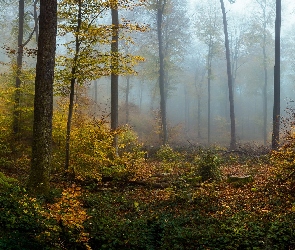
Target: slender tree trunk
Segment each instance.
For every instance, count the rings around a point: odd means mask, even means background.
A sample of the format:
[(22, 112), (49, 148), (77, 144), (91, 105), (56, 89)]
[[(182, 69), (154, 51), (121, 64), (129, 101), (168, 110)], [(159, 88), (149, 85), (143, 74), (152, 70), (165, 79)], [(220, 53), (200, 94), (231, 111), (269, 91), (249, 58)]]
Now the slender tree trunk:
[(19, 12), (18, 33), (18, 45), (17, 54), (16, 71), (15, 88), (16, 88), (15, 92), (14, 101), (13, 124), (13, 130), (15, 137), (15, 139), (19, 139), (18, 137), (20, 130), (20, 103), (21, 93), (20, 89), (21, 85), (21, 81), (20, 77), (22, 69), (23, 57), (23, 46), (24, 26), (24, 0), (19, 0)]
[(37, 45), (38, 43), (39, 29), (38, 24), (39, 20), (37, 12), (37, 4), (39, 1), (40, 0), (35, 0), (34, 3), (34, 16), (35, 30), (35, 34)]
[(70, 162), (70, 150), (71, 130), (71, 126), (73, 114), (74, 104), (75, 88), (76, 80), (76, 76), (75, 76), (77, 69), (77, 63), (79, 55), (80, 49), (80, 45), (81, 43), (79, 38), (79, 34), (81, 27), (82, 19), (82, 0), (78, 0), (78, 9), (79, 7), (78, 14), (78, 18), (75, 37), (75, 54), (71, 71), (70, 91), (69, 102), (68, 117), (67, 122), (66, 141), (66, 145), (65, 154), (66, 152), (65, 159), (65, 168), (66, 172), (69, 168)]
[(208, 90), (208, 116), (207, 120), (208, 120), (207, 128), (208, 132), (207, 137), (207, 141), (208, 145), (210, 145), (211, 139), (211, 85), (212, 67), (212, 57), (213, 59), (212, 52), (212, 45), (213, 47), (212, 41), (212, 37), (210, 37), (210, 40), (208, 50), (207, 64), (208, 72), (207, 78)]
[(34, 113), (33, 136), (31, 168), (28, 183), (28, 188), (32, 193), (44, 195), (48, 193), (49, 189), (49, 174), (51, 165), (52, 149), (52, 125), (53, 103), (53, 89), (54, 73), (55, 57), (56, 43), (57, 21), (57, 0), (41, 0), (40, 5), (40, 31), (38, 45), (36, 71), (35, 88), (34, 109)]
[(264, 114), (263, 121), (263, 135), (264, 145), (268, 144), (267, 143), (267, 102), (268, 104), (267, 97), (268, 73), (267, 68), (267, 64), (266, 45), (266, 28), (266, 24), (264, 24), (264, 28), (263, 43), (263, 49), (264, 67), (264, 77), (263, 96), (263, 116)]
[(197, 113), (198, 117), (197, 124), (198, 127), (197, 132), (198, 139), (202, 138), (201, 137), (201, 95), (198, 95), (197, 106)]
[(163, 12), (165, 5), (165, 1), (163, 5), (161, 0), (158, 4), (157, 15), (157, 33), (158, 37), (159, 57), (159, 78), (160, 98), (160, 105), (161, 117), (162, 125), (161, 123), (162, 129), (162, 141), (163, 145), (167, 143), (168, 141), (167, 121), (166, 116), (166, 99), (165, 94), (166, 96), (165, 85), (165, 81), (164, 74), (165, 74), (164, 67), (164, 60), (163, 45), (162, 32)]
[(229, 96), (230, 110), (231, 130), (231, 134), (230, 149), (235, 149), (236, 147), (236, 142), (235, 123), (235, 117), (234, 106), (233, 89), (232, 76), (231, 69), (230, 54), (229, 43), (227, 25), (226, 14), (223, 0), (220, 0), (223, 17), (224, 32), (225, 38), (226, 57), (227, 65), (228, 84)]
[[(114, 133), (117, 130), (118, 126), (118, 77), (119, 79), (118, 72), (118, 68), (119, 64), (118, 59), (118, 38), (119, 28), (118, 7), (118, 0), (114, 0), (111, 11), (112, 21), (112, 39), (111, 50), (112, 56), (112, 60), (111, 87), (111, 129)], [(116, 135), (114, 135), (113, 144), (114, 147), (117, 154), (118, 146), (118, 139)]]
[(129, 122), (129, 99), (130, 83), (130, 76), (128, 75), (126, 79), (126, 97), (125, 95), (126, 99), (125, 97), (126, 114), (126, 124), (130, 123)]
[(198, 84), (197, 78), (198, 74), (198, 71), (196, 71), (195, 76), (195, 85), (197, 93), (197, 135), (199, 140), (201, 137), (201, 84), (204, 80), (204, 78), (206, 74), (206, 70), (204, 70), (204, 72), (202, 74), (201, 80)]
[(273, 117), (273, 125), (272, 144), (272, 148), (274, 149), (278, 149), (279, 145), (279, 141), (280, 121), (280, 42), (281, 20), (281, 0), (276, 0), (276, 11), (275, 32), (275, 57), (274, 78), (274, 96)]
[(189, 123), (190, 123), (189, 115), (190, 111), (189, 113), (190, 106), (189, 103), (190, 105), (189, 94), (188, 87), (186, 86), (184, 86), (184, 90), (185, 102), (185, 133), (187, 137), (190, 129)]
[(233, 97), (235, 97), (235, 93), (236, 85), (235, 87), (237, 74), (238, 66), (238, 60), (239, 46), (239, 42), (237, 37), (236, 39), (234, 49), (231, 50), (234, 50), (232, 57), (231, 65), (232, 79), (233, 93)]

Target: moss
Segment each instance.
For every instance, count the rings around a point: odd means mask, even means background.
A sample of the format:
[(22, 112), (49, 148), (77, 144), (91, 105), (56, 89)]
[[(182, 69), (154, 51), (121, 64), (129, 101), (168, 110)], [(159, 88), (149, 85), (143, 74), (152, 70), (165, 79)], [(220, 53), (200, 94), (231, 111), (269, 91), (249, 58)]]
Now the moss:
[(232, 184), (233, 186), (238, 187), (242, 186), (253, 181), (253, 177), (251, 175), (248, 175), (244, 176), (228, 176), (227, 182)]

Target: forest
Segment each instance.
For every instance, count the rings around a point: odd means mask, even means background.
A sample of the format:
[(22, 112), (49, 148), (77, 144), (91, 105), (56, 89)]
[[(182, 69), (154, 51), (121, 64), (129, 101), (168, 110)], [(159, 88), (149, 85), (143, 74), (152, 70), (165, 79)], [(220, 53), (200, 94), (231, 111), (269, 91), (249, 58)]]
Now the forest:
[(101, 250), (162, 250), (166, 249), (189, 250), (290, 250), (295, 249), (295, 158), (294, 53), (295, 2), (288, 0), (149, 0), (0, 0), (0, 170), (0, 250)]

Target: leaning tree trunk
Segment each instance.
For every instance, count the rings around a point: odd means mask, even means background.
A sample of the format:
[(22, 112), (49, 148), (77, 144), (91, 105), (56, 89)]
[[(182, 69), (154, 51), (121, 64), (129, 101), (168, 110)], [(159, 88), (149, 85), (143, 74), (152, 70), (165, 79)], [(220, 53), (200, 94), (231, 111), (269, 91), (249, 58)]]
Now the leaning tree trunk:
[(274, 78), (274, 96), (273, 117), (273, 125), (272, 144), (272, 148), (274, 149), (278, 149), (279, 145), (279, 141), (280, 119), (280, 40), (281, 18), (281, 0), (276, 0), (276, 11), (275, 32), (275, 57)]
[(55, 57), (56, 43), (57, 21), (57, 0), (41, 0), (40, 5), (40, 29), (38, 45), (35, 85), (34, 112), (33, 136), (31, 168), (28, 183), (28, 188), (32, 193), (44, 195), (48, 193), (49, 189), (49, 174), (51, 165), (52, 149), (52, 126), (53, 104), (53, 87), (54, 75)]
[(226, 57), (227, 65), (228, 84), (229, 96), (230, 110), (231, 130), (231, 134), (230, 149), (235, 149), (236, 147), (236, 142), (235, 123), (235, 117), (234, 106), (233, 87), (232, 76), (231, 69), (230, 54), (229, 43), (227, 25), (226, 14), (223, 0), (220, 0), (223, 17), (224, 32), (225, 38)]
[(163, 48), (162, 29), (163, 15), (163, 11), (165, 4), (165, 2), (163, 6), (161, 0), (160, 2), (157, 11), (157, 27), (159, 58), (159, 79), (160, 99), (160, 107), (161, 117), (162, 125), (161, 123), (162, 129), (162, 141), (163, 145), (167, 143), (168, 141), (167, 121), (166, 114), (166, 109), (165, 84), (164, 73), (165, 75), (164, 66), (164, 57)]

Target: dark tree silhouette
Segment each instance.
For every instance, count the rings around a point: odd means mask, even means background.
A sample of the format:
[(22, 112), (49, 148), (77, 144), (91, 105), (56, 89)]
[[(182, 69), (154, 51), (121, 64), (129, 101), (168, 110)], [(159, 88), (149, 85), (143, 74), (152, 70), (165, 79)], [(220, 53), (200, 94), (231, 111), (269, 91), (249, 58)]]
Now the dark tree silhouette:
[(18, 44), (16, 66), (16, 70), (15, 89), (16, 87), (14, 101), (15, 102), (14, 106), (13, 119), (13, 131), (16, 137), (18, 137), (19, 132), (20, 128), (20, 99), (21, 91), (20, 93), (21, 82), (20, 75), (21, 75), (23, 60), (23, 45), (24, 29), (24, 25), (25, 5), (24, 0), (20, 0), (19, 3), (18, 27)]
[[(118, 60), (118, 34), (119, 30), (118, 5), (118, 1), (116, 0), (117, 1), (113, 1), (111, 8), (112, 24), (112, 40), (111, 47), (112, 59), (112, 63), (111, 68), (112, 66), (111, 79), (111, 127), (112, 131), (115, 131), (118, 127), (118, 77), (119, 79), (118, 72), (119, 63)], [(117, 137), (118, 136), (114, 135), (113, 145), (117, 152)]]
[[(223, 21), (225, 40), (226, 55), (227, 67), (228, 84), (229, 94), (230, 110), (231, 130), (231, 136), (230, 147), (231, 149), (235, 149), (236, 145), (236, 141), (235, 122), (234, 101), (233, 92), (233, 81), (231, 69), (230, 54), (229, 43), (227, 26), (227, 22), (225, 9), (223, 0), (220, 0), (222, 13), (223, 15)], [(232, 3), (235, 1), (229, 1)]]
[(158, 0), (157, 3), (157, 31), (158, 41), (159, 63), (159, 78), (160, 100), (160, 108), (162, 132), (162, 144), (166, 144), (168, 140), (167, 122), (166, 113), (166, 99), (165, 80), (164, 73), (165, 75), (164, 66), (164, 62), (163, 41), (162, 27), (163, 21), (163, 14), (166, 3), (166, 1), (164, 0)]
[(56, 43), (57, 21), (57, 0), (40, 0), (40, 23), (37, 58), (36, 70), (35, 87), (34, 112), (33, 137), (32, 152), (32, 159), (28, 185), (29, 190), (33, 193), (43, 195), (48, 193), (49, 189), (49, 173), (51, 165), (52, 147), (52, 125), (53, 103), (53, 87), (54, 75), (55, 57)]
[(274, 96), (273, 117), (273, 123), (272, 144), (272, 148), (276, 150), (279, 146), (279, 141), (280, 119), (280, 42), (281, 20), (281, 0), (276, 0), (276, 11), (275, 32), (275, 56), (274, 77)]

